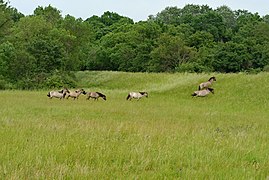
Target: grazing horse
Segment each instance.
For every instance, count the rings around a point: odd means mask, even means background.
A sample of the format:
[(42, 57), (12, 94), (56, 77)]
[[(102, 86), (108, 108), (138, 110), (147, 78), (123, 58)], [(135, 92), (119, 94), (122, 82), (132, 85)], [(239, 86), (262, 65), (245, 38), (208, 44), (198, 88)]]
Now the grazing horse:
[(66, 94), (69, 93), (70, 93), (68, 89), (66, 88), (63, 89), (59, 91), (52, 91), (48, 92), (47, 96), (51, 99), (54, 97), (57, 98), (61, 99), (65, 98)]
[(146, 97), (148, 97), (148, 93), (146, 92), (130, 92), (127, 97), (126, 100), (130, 100), (133, 99), (133, 98), (138, 100), (145, 96)]
[(99, 97), (103, 98), (106, 102), (106, 96), (103, 94), (99, 92), (89, 92), (85, 94), (87, 95), (87, 96), (86, 100), (90, 100), (88, 99), (93, 98), (94, 100), (98, 100)]
[(216, 78), (213, 76), (214, 77), (210, 77), (210, 79), (206, 82), (204, 82), (200, 84), (198, 89), (201, 90), (207, 88), (209, 88), (212, 84), (215, 80), (216, 82)]
[(74, 100), (77, 99), (79, 99), (77, 98), (81, 95), (79, 94), (84, 94), (85, 96), (86, 92), (82, 89), (79, 89), (73, 92), (68, 93), (66, 96), (67, 99), (70, 97), (74, 99)]
[(206, 88), (208, 89), (198, 90), (200, 91), (196, 91), (192, 94), (193, 98), (194, 96), (199, 97), (203, 97), (207, 96), (210, 92), (213, 94), (214, 94), (214, 89), (212, 88)]

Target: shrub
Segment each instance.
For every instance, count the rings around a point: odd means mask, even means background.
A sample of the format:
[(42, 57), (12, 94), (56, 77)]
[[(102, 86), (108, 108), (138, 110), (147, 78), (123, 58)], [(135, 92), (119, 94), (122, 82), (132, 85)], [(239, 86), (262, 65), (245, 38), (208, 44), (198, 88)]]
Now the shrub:
[(267, 66), (264, 66), (263, 71), (268, 72), (269, 72), (269, 65), (265, 65)]
[(209, 72), (213, 71), (211, 69), (207, 67), (194, 62), (192, 63), (186, 63), (182, 64), (176, 68), (176, 71), (179, 72), (188, 72), (192, 73), (194, 72), (198, 73), (205, 72)]
[(48, 77), (46, 79), (44, 84), (46, 88), (52, 88), (69, 87), (76, 87), (76, 83), (75, 76), (73, 73), (63, 72), (56, 70)]

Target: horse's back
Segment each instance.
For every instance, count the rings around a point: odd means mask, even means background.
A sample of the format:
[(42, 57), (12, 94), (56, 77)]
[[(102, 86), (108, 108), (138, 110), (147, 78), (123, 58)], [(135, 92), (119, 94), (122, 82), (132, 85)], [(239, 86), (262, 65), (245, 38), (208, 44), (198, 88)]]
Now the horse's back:
[(200, 83), (199, 88), (199, 90), (202, 90), (211, 86), (211, 82), (207, 81), (209, 82), (206, 82)]
[(192, 96), (203, 97), (207, 96), (210, 92), (208, 89), (202, 89), (204, 90), (195, 91), (192, 95)]
[(53, 97), (60, 98), (64, 95), (63, 94), (58, 92), (59, 91), (53, 91), (49, 92), (47, 96), (51, 98)]
[(96, 98), (100, 96), (95, 92), (89, 92), (88, 95), (90, 97)]
[(143, 97), (144, 96), (146, 96), (147, 98), (148, 94), (147, 92), (130, 92), (127, 97), (127, 101), (129, 99), (135, 98), (133, 99), (139, 99)]

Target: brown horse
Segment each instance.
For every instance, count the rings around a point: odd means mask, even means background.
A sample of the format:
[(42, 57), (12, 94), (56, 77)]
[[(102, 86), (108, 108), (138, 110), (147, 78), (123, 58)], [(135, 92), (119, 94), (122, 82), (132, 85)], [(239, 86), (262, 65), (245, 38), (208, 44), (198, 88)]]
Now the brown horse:
[(70, 97), (74, 99), (74, 100), (77, 99), (79, 99), (77, 98), (81, 95), (79, 94), (84, 94), (85, 96), (86, 92), (82, 89), (79, 89), (73, 92), (68, 93), (66, 96), (67, 99)]

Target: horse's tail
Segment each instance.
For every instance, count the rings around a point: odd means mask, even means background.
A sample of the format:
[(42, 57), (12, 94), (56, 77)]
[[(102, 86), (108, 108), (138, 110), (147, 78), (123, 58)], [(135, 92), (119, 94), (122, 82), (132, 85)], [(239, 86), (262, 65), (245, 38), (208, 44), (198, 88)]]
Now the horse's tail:
[(195, 96), (198, 94), (194, 93), (190, 95)]
[(198, 90), (201, 90), (201, 85), (199, 85)]
[(50, 92), (48, 92), (47, 96), (50, 97), (51, 97), (50, 94)]
[(106, 100), (106, 96), (103, 94), (99, 92), (96, 92), (97, 94), (105, 100)]
[(129, 93), (126, 99), (127, 100), (129, 100), (130, 96), (131, 97)]
[(99, 92), (95, 92), (101, 97), (104, 97), (105, 95)]

